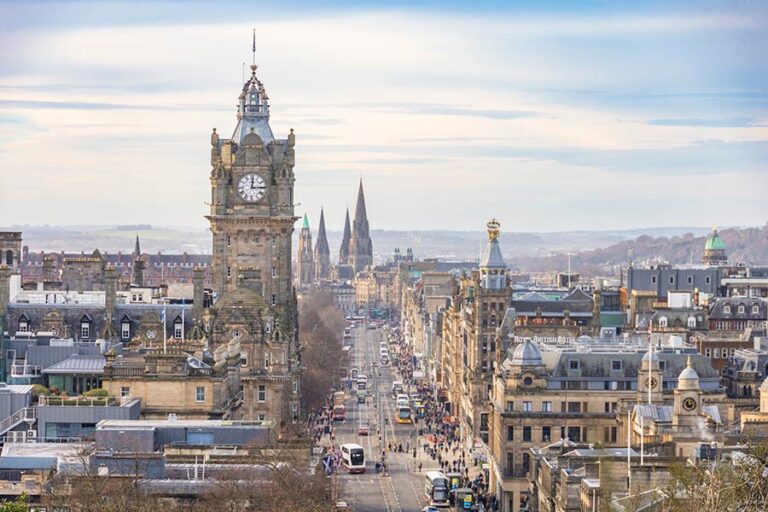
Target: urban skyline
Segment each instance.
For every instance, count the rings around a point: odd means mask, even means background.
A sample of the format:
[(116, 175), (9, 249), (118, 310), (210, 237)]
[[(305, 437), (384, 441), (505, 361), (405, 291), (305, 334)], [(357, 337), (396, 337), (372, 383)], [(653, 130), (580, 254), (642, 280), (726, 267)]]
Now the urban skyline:
[[(0, 6), (4, 21), (0, 44), (6, 49), (0, 93), (0, 217), (8, 224), (84, 224), (91, 218), (86, 209), (99, 209), (102, 223), (204, 226), (206, 154), (200, 147), (213, 125), (225, 130), (235, 108), (230, 93), (241, 79), (243, 62), (249, 63), (251, 26), (257, 29), (257, 65), (273, 101), (276, 132), (295, 128), (302, 153), (296, 210), (316, 220), (323, 205), (329, 230), (341, 230), (345, 206), (353, 204), (355, 185), (362, 176), (375, 229), (474, 229), (490, 216), (500, 217), (506, 229), (518, 232), (634, 228), (671, 225), (763, 225), (766, 211), (760, 191), (767, 187), (766, 158), (765, 63), (759, 57), (766, 46), (766, 10), (761, 6), (708, 4), (706, 11), (686, 3), (607, 7), (604, 2), (589, 2), (576, 8), (563, 1), (551, 7), (483, 5), (470, 12), (457, 3), (439, 10), (435, 4), (381, 8), (333, 3), (324, 10), (304, 4), (301, 15), (287, 16), (267, 4), (256, 21), (243, 20), (235, 2), (202, 20), (205, 4), (143, 4), (134, 10), (118, 5), (10, 3)], [(630, 193), (637, 207), (619, 209), (594, 197), (618, 198)], [(716, 212), (705, 207), (725, 195), (740, 200), (721, 202)], [(42, 208), (24, 208), (31, 196)], [(376, 19), (376, 33), (364, 29)]]

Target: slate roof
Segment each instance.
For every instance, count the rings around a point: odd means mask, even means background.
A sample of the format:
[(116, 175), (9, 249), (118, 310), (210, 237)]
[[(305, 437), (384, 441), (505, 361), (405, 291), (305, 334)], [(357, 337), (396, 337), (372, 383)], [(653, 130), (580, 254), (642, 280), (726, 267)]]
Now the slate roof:
[[(734, 319), (757, 320), (764, 320), (768, 319), (768, 300), (761, 298), (735, 297), (719, 298), (710, 305), (710, 309), (709, 316), (710, 320), (729, 320)], [(738, 313), (740, 306), (744, 306), (744, 313)], [(758, 307), (758, 313), (752, 312), (754, 305)], [(730, 307), (730, 312), (726, 312), (726, 306)]]
[(104, 356), (98, 355), (74, 355), (43, 370), (43, 374), (103, 374), (105, 364), (105, 360)]
[(489, 268), (506, 268), (506, 264), (503, 259), (499, 244), (498, 239), (491, 239), (488, 243), (479, 265), (480, 267)]

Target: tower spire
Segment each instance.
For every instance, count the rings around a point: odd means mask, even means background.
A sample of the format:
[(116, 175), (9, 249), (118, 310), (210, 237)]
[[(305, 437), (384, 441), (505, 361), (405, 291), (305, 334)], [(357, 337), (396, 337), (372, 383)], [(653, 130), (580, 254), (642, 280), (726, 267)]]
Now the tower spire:
[(138, 234), (137, 233), (135, 240), (134, 256), (140, 256), (141, 254), (140, 243)]
[(349, 214), (349, 210), (347, 207), (346, 211), (345, 222), (342, 240), (340, 249), (339, 260), (339, 265), (344, 265), (349, 264), (350, 244), (351, 236), (350, 219)]
[(255, 69), (256, 64), (255, 59), (256, 45), (255, 32), (255, 28), (253, 28), (252, 50), (252, 65)]

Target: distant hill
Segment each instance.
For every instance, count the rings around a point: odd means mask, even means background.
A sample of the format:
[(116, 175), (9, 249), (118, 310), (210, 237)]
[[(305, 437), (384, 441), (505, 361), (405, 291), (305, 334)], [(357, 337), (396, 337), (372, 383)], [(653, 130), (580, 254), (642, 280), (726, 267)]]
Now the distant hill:
[[(655, 237), (644, 235), (608, 246), (574, 254), (571, 258), (571, 267), (573, 271), (589, 275), (601, 274), (617, 270), (628, 265), (630, 257), (636, 266), (644, 262), (664, 261), (674, 264), (681, 264), (689, 262), (701, 263), (707, 234), (695, 236), (692, 232), (668, 237)], [(756, 265), (768, 265), (768, 224), (760, 228), (731, 228), (718, 231), (726, 246), (726, 251), (731, 262), (743, 262)], [(567, 268), (568, 260), (567, 254), (558, 254), (545, 257), (536, 258), (523, 256), (509, 263), (522, 270), (531, 271), (543, 271)]]
[[(567, 253), (572, 253), (571, 264), (573, 270), (588, 275), (614, 273), (626, 266), (631, 251), (633, 262), (660, 259), (674, 263), (701, 262), (705, 238), (711, 229), (702, 227), (663, 227), (630, 230), (596, 231), (576, 231), (528, 233), (503, 232), (500, 241), (505, 260), (511, 267), (527, 271), (567, 270)], [(140, 236), (142, 251), (149, 252), (205, 254), (210, 252), (211, 234), (207, 228), (175, 227), (156, 227), (145, 225), (117, 226), (11, 226), (0, 230), (23, 231), (23, 243), (33, 251), (92, 252), (95, 248), (111, 253), (132, 253), (136, 234)], [(417, 259), (433, 257), (449, 260), (478, 261), (487, 242), (486, 232), (478, 231), (413, 231), (371, 230), (376, 261), (385, 261), (397, 246), (403, 254), (409, 246)], [(768, 264), (768, 225), (761, 228), (732, 228), (721, 230), (731, 260)], [(332, 260), (336, 261), (342, 232), (328, 231)]]

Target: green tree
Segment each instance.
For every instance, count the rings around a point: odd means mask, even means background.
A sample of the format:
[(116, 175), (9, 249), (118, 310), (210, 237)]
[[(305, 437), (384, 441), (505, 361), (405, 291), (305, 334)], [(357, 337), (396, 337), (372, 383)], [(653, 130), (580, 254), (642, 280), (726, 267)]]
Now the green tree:
[(23, 492), (16, 500), (10, 501), (5, 501), (0, 503), (0, 512), (28, 512), (28, 496)]

